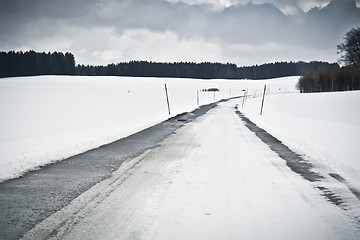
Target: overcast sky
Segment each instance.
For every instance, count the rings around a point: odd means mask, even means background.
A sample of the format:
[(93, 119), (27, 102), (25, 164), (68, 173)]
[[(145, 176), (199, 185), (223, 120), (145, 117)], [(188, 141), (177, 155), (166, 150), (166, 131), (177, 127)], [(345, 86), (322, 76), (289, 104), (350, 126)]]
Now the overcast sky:
[(316, 60), (334, 62), (340, 57), (336, 53), (336, 45), (342, 42), (344, 34), (352, 28), (360, 25), (360, 0), (199, 0), (0, 0), (0, 51), (19, 50), (51, 51), (72, 52), (78, 64), (103, 65), (133, 60), (142, 60), (168, 62), (181, 61), (210, 62), (232, 62), (241, 66), (280, 61), (309, 61)]

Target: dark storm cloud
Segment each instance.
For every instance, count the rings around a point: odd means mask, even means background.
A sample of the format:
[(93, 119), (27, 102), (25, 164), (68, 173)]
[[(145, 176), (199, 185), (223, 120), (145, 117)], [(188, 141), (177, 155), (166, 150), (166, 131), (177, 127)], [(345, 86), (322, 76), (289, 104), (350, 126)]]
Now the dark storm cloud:
[(266, 4), (268, 3), (260, 5), (248, 4), (244, 6), (231, 7), (227, 8), (220, 12), (212, 14), (213, 15), (209, 19), (206, 34), (216, 38), (224, 38), (224, 40), (232, 43), (241, 42), (248, 42), (257, 43), (267, 41), (280, 41), (284, 35), (282, 32), (286, 32), (288, 28), (287, 17), (278, 9), (272, 4)]
[(57, 24), (68, 24), (84, 28), (95, 27), (113, 27), (118, 31), (135, 28), (143, 28), (158, 32), (167, 31), (172, 31), (183, 36), (192, 36), (196, 35), (207, 36), (232, 42), (285, 41), (295, 39), (302, 35), (306, 38), (307, 32), (313, 34), (317, 33), (317, 37), (321, 38), (324, 31), (331, 31), (335, 34), (344, 32), (344, 28), (348, 28), (360, 20), (360, 13), (353, 0), (334, 0), (326, 7), (322, 9), (316, 8), (307, 13), (295, 15), (286, 15), (271, 3), (238, 5), (230, 7), (218, 12), (209, 11), (204, 5), (188, 5), (180, 2), (176, 4), (161, 0), (66, 0), (1, 0), (1, 9), (2, 35), (17, 37), (41, 21), (49, 21), (47, 27), (50, 31), (56, 31)]
[(12, 36), (16, 37), (29, 28), (34, 27), (41, 21), (48, 21), (49, 23), (47, 27), (53, 31), (57, 30), (52, 24), (67, 24), (84, 28), (95, 27), (115, 27), (119, 32), (125, 29), (138, 28), (144, 28), (157, 31), (162, 31), (175, 28), (179, 21), (185, 20), (187, 4), (172, 4), (166, 1), (160, 0), (149, 1), (143, 0), (67, 0), (1, 0), (0, 16), (1, 20), (1, 29), (4, 35)]
[(36, 39), (48, 34), (52, 34), (57, 30), (59, 26), (64, 24), (65, 22), (71, 24), (82, 24), (84, 21), (84, 17), (92, 13), (91, 8), (91, 2), (93, 5), (96, 1), (75, 0), (75, 1), (66, 0), (62, 1), (50, 0), (0, 0), (0, 19), (1, 33), (0, 42), (5, 43), (16, 43), (20, 44), (25, 41), (31, 41), (33, 37)]
[(266, 3), (259, 5), (249, 4), (242, 6), (231, 7), (225, 9), (209, 19), (209, 28), (205, 32), (210, 36), (223, 38), (224, 41), (237, 42), (250, 42), (254, 43), (267, 42), (272, 42), (322, 47), (336, 44), (346, 31), (360, 23), (360, 11), (356, 6), (354, 1), (340, 0), (335, 0), (322, 9), (314, 8), (310, 11), (306, 13), (303, 12), (295, 15), (286, 15), (278, 9), (275, 5)]
[[(295, 55), (297, 48), (331, 48), (335, 49), (345, 32), (360, 23), (360, 10), (356, 6), (354, 0), (333, 0), (325, 8), (314, 8), (308, 12), (300, 10), (295, 14), (286, 14), (272, 3), (255, 4), (251, 3), (235, 5), (215, 11), (207, 4), (190, 5), (184, 2), (171, 2), (162, 0), (35, 0), (1, 0), (0, 17), (1, 31), (0, 40), (1, 48), (11, 48), (15, 49), (30, 42), (39, 41), (45, 37), (62, 34), (70, 34), (65, 30), (69, 28), (74, 29), (71, 36), (66, 38), (77, 42), (76, 30), (79, 34), (83, 31), (91, 32), (94, 28), (110, 28), (115, 34), (122, 35), (126, 30), (137, 29), (143, 29), (158, 33), (172, 32), (182, 39), (186, 40), (200, 38), (217, 44), (227, 49), (227, 45), (258, 45), (270, 43), (293, 45)], [(69, 46), (76, 45), (69, 42)], [(284, 0), (279, 2), (285, 4)], [(107, 36), (102, 36), (103, 40)], [(146, 44), (146, 39), (142, 41)]]

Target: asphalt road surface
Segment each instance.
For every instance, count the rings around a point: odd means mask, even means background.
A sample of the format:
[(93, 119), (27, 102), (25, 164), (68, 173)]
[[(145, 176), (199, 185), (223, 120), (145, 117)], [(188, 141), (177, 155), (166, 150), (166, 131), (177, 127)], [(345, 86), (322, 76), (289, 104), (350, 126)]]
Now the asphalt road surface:
[(7, 181), (0, 184), (0, 239), (18, 239), (37, 224), (69, 204), (74, 199), (97, 183), (110, 177), (112, 173), (122, 165), (124, 161), (134, 158), (149, 149), (155, 148), (162, 141), (183, 125), (206, 113), (210, 109), (216, 106), (216, 104), (210, 104), (201, 107), (190, 113), (185, 113), (170, 119), (152, 127), (110, 144), (105, 145), (98, 148), (56, 163), (44, 167), (36, 171), (29, 172), (20, 178)]

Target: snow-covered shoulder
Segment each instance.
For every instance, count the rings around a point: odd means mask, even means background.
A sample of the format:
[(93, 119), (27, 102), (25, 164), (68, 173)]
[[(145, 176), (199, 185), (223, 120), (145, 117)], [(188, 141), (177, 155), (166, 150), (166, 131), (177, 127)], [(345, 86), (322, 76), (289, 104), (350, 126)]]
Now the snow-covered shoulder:
[(241, 111), (254, 122), (276, 137), (297, 152), (306, 155), (314, 164), (323, 164), (337, 172), (357, 188), (360, 189), (360, 161), (358, 149), (360, 145), (360, 113), (357, 106), (360, 101), (360, 91), (354, 91), (350, 92), (319, 93), (303, 94), (299, 93), (287, 94), (271, 94), (265, 95), (263, 114), (259, 115), (262, 98), (248, 98)]

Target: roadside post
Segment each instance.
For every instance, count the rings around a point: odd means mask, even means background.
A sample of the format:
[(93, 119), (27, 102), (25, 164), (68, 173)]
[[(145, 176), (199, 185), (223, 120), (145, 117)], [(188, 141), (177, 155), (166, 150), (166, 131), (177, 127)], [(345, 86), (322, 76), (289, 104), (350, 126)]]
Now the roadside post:
[(165, 88), (167, 103), (169, 115), (171, 115), (169, 101), (167, 87), (165, 83)]
[(244, 105), (245, 98), (246, 90), (242, 90), (244, 93), (242, 104), (242, 108)]
[(265, 95), (266, 91), (266, 84), (264, 87), (264, 91), (263, 95), (261, 108), (260, 113), (261, 116), (262, 114), (263, 108)]
[(197, 106), (199, 106), (199, 90), (197, 90)]

